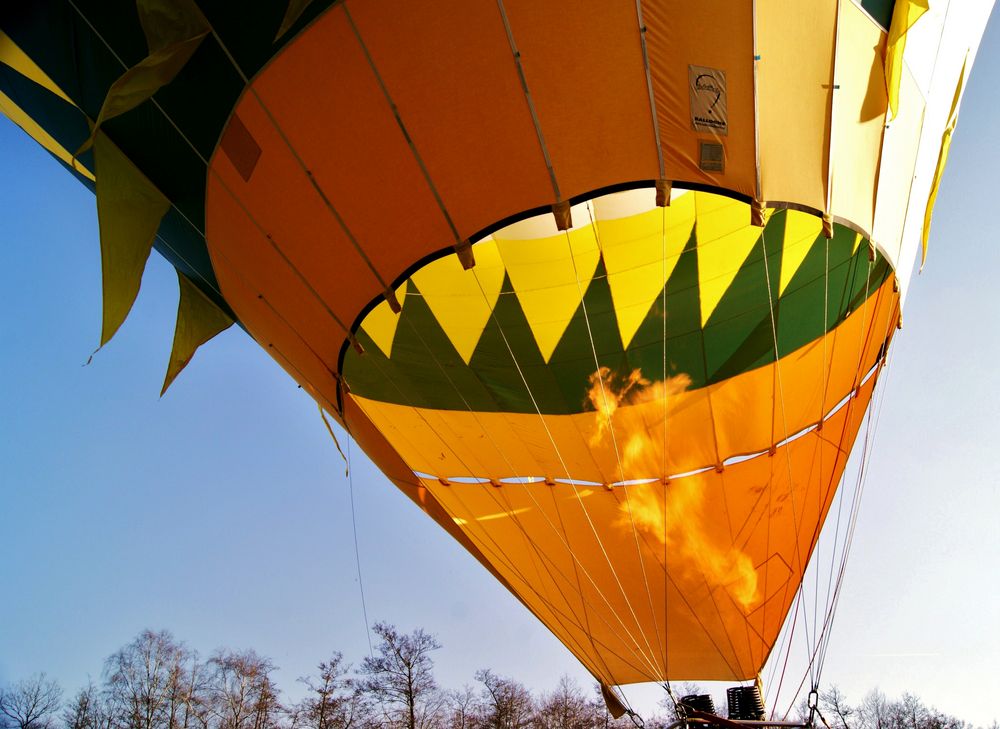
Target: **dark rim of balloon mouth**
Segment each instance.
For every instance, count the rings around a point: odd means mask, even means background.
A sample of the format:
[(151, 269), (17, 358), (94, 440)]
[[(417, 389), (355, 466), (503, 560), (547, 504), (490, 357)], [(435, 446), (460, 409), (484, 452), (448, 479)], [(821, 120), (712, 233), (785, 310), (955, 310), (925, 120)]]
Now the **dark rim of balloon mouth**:
[(887, 360), (887, 351), (883, 353), (853, 388), (843, 397), (820, 419), (787, 436), (769, 448), (730, 456), (718, 463), (687, 470), (681, 473), (651, 477), (638, 477), (606, 483), (570, 478), (554, 478), (550, 476), (514, 476), (494, 478), (472, 476), (446, 477), (413, 470), (412, 474), (423, 481), (436, 481), (445, 486), (458, 485), (527, 486), (542, 484), (552, 487), (559, 485), (591, 487), (602, 487), (609, 491), (617, 488), (655, 484), (667, 485), (673, 481), (713, 471), (722, 472), (727, 467), (765, 456), (773, 456), (777, 449), (793, 442), (814, 431), (821, 429), (822, 425), (858, 396), (860, 389), (874, 377)]
[[(495, 232), (515, 223), (552, 212), (552, 205), (544, 205), (519, 212), (494, 222), (469, 237), (469, 243), (473, 246)], [(587, 202), (602, 196), (618, 192), (655, 187), (657, 181), (653, 179), (643, 179), (604, 186), (572, 197), (568, 200), (571, 206)], [(349, 335), (344, 338), (338, 355), (337, 372), (343, 373), (344, 361), (354, 336), (369, 313), (386, 299), (384, 294), (379, 294), (360, 310), (350, 326)], [(423, 267), (438, 259), (455, 253), (455, 244), (450, 244), (417, 260), (405, 269), (392, 281), (388, 288), (393, 291)], [(726, 188), (693, 182), (673, 181), (672, 187), (683, 190), (705, 192), (730, 198), (749, 205), (754, 201), (750, 196)], [(795, 210), (823, 218), (824, 213), (816, 208), (791, 202), (777, 201), (764, 202), (766, 208), (774, 210)], [(870, 241), (870, 233), (849, 220), (833, 216), (833, 223), (849, 228)], [(338, 387), (337, 406), (342, 413), (343, 409), (342, 396)]]

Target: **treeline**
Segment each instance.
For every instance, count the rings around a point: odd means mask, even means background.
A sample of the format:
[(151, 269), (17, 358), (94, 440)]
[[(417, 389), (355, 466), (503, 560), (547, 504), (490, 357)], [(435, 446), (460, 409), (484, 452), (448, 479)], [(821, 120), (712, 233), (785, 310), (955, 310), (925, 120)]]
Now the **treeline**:
[[(371, 655), (352, 666), (337, 652), (318, 664), (316, 674), (301, 678), (305, 696), (297, 702), (284, 700), (273, 676), (277, 668), (271, 660), (251, 650), (218, 649), (205, 660), (166, 631), (145, 631), (106, 659), (99, 684), (92, 682), (67, 699), (57, 683), (41, 675), (0, 687), (0, 725), (5, 729), (607, 729), (634, 726), (628, 718), (612, 719), (596, 685), (589, 692), (565, 676), (552, 692), (536, 695), (516, 680), (483, 668), (474, 675), (475, 683), (456, 690), (444, 689), (435, 680), (432, 653), (442, 646), (421, 628), (407, 634), (384, 622), (372, 626), (376, 641)], [(820, 709), (833, 729), (970, 729), (965, 723), (929, 708), (908, 694), (895, 703), (877, 691), (853, 708), (836, 688), (820, 696)], [(644, 717), (646, 728), (657, 729), (669, 725), (677, 717), (671, 702), (666, 701), (661, 715)]]

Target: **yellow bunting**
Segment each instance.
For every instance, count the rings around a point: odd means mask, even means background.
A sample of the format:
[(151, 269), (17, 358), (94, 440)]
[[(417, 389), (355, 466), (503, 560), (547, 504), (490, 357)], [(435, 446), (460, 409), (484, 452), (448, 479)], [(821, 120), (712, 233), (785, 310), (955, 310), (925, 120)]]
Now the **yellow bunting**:
[(701, 321), (704, 326), (733, 281), (756, 242), (760, 238), (762, 229), (750, 225), (749, 206), (744, 203), (717, 195), (695, 192), (695, 200), (697, 215), (696, 229), (701, 312)]
[(137, 11), (150, 54), (156, 53), (180, 42), (204, 35), (211, 30), (209, 23), (193, 0), (137, 0)]
[(282, 22), (275, 36), (274, 41), (277, 41), (290, 30), (290, 29), (298, 20), (307, 7), (311, 4), (311, 0), (289, 0)]
[(76, 105), (48, 75), (30, 58), (22, 51), (12, 39), (0, 30), (0, 61), (24, 76), (71, 104)]
[(232, 325), (234, 321), (214, 303), (183, 274), (178, 269), (177, 273), (180, 291), (175, 331), (169, 363), (161, 392), (161, 398), (179, 373), (184, 369), (200, 346)]
[(690, 237), (695, 220), (694, 193), (677, 197), (671, 207), (655, 208), (642, 214), (610, 220), (597, 220), (601, 245), (608, 276), (608, 280), (623, 347), (627, 348), (647, 315), (654, 301), (659, 298)]
[(138, 106), (175, 78), (210, 32), (208, 22), (190, 0), (175, 3), (164, 0), (140, 0), (137, 4), (141, 23), (150, 49), (149, 55), (122, 75), (111, 85), (94, 125), (91, 135), (76, 153), (76, 157), (91, 147), (103, 123)]
[(349, 475), (350, 464), (341, 447), (333, 429), (328, 420), (322, 405), (317, 402), (318, 409), (324, 424), (338, 451), (345, 463), (345, 477)]
[(95, 179), (93, 173), (73, 158), (69, 152), (11, 99), (0, 91), (0, 111), (23, 130), (45, 149), (72, 168), (76, 172), (93, 181)]
[(783, 295), (787, 287), (805, 259), (817, 237), (822, 233), (823, 223), (820, 217), (795, 210), (789, 209), (786, 214), (779, 289), (779, 295)]
[(894, 9), (889, 30), (885, 54), (885, 75), (890, 113), (890, 120), (895, 118), (898, 110), (899, 98), (899, 90), (901, 81), (906, 38), (906, 34), (914, 24), (928, 9), (928, 0), (897, 0)]
[(465, 270), (456, 254), (447, 255), (431, 263), (413, 275), (412, 280), (456, 350), (465, 362), (469, 363), (499, 296), (504, 277), (504, 270), (495, 241), (486, 240), (476, 244), (473, 248), (477, 263), (473, 269)]
[(964, 85), (967, 60), (966, 56), (954, 94), (947, 125), (943, 133), (938, 161), (934, 174), (925, 212), (922, 233), (921, 271), (926, 260), (930, 226), (932, 213), (949, 152), (952, 135), (957, 123), (959, 103)]
[(99, 133), (95, 139), (96, 192), (101, 246), (103, 290), (103, 317), (101, 347), (110, 340), (128, 315), (138, 293), (142, 276), (160, 221), (171, 205), (168, 201), (105, 134)]
[[(388, 301), (382, 300), (363, 320), (362, 328), (365, 332), (387, 357), (391, 357), (392, 346), (399, 321), (400, 315), (392, 311)], [(408, 284), (404, 281), (395, 291), (396, 297), (401, 306), (405, 306), (405, 298)]]

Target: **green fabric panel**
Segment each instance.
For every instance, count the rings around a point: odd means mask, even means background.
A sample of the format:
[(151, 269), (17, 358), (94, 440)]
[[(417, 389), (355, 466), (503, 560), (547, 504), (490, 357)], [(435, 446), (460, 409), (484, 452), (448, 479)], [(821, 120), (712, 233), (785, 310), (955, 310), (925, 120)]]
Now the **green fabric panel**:
[[(154, 247), (228, 313), (232, 313), (220, 295), (203, 236), (206, 169), (200, 157), (209, 158), (244, 84), (218, 44), (209, 37), (177, 77), (154, 97), (170, 118), (166, 118), (150, 101), (106, 124), (103, 129), (175, 206), (165, 217)], [(13, 7), (0, 6), (0, 26), (90, 117), (95, 119), (110, 86), (125, 69), (75, 10), (62, 0), (42, 0)], [(77, 3), (81, 11), (126, 64), (135, 64), (148, 52), (133, 0), (90, 0)], [(66, 103), (42, 89), (43, 94), (30, 94), (22, 107), (68, 150), (75, 151), (87, 136), (87, 122), (77, 110), (73, 110), (80, 120), (74, 125), (65, 110), (54, 105)], [(0, 75), (0, 83), (20, 85), (22, 94), (30, 81), (7, 80), (20, 75), (10, 71)], [(92, 157), (89, 151), (80, 160), (92, 170)], [(241, 14), (240, 6), (230, 4), (232, 14)]]
[(666, 285), (666, 315), (663, 311), (663, 297), (658, 297), (633, 338), (627, 354), (627, 360), (631, 369), (639, 368), (648, 380), (663, 380), (663, 344), (664, 316), (666, 320), (667, 344), (667, 377), (687, 374), (692, 380), (691, 388), (703, 387), (707, 383), (702, 339), (700, 300), (698, 287), (697, 240), (693, 231)]
[(884, 30), (888, 31), (890, 25), (895, 4), (895, 0), (861, 0), (860, 4), (864, 10), (876, 20)]
[[(484, 330), (470, 364), (492, 395), (493, 400), (500, 409), (509, 409), (516, 412), (533, 412), (535, 407), (529, 395), (533, 395), (541, 412), (567, 412), (573, 406), (563, 401), (556, 376), (544, 361), (509, 279), (506, 275), (496, 307)], [(512, 362), (511, 351), (517, 355), (517, 366)]]
[[(773, 273), (780, 270), (781, 246), (773, 242), (783, 240), (783, 219), (767, 231), (773, 245), (768, 250), (770, 260), (770, 295), (768, 275), (764, 266), (765, 238), (759, 238), (750, 251), (732, 283), (707, 322), (705, 329), (705, 353), (707, 370), (711, 381), (717, 381), (773, 361), (774, 340), (770, 327), (770, 314), (769, 295), (777, 298), (777, 278)], [(760, 326), (763, 321), (769, 324), (766, 328)]]
[[(89, 128), (86, 117), (80, 110), (53, 93), (0, 62), (0, 91), (7, 95), (54, 139), (71, 154), (77, 150), (89, 136)], [(78, 157), (78, 162), (93, 173), (93, 152), (89, 150)]]
[(550, 358), (549, 367), (554, 373), (565, 402), (571, 409), (567, 412), (579, 412), (588, 408), (589, 401), (586, 394), (590, 386), (590, 378), (601, 367), (608, 367), (612, 372), (625, 373), (627, 361), (622, 348), (605, 267), (601, 259), (579, 306)]
[(466, 365), (448, 338), (414, 284), (410, 280), (405, 304), (400, 315), (392, 350), (393, 356), (390, 361), (360, 328), (356, 335), (366, 353), (361, 357), (354, 351), (345, 361), (344, 376), (352, 391), (369, 397), (408, 405), (466, 411), (471, 405), (474, 409), (499, 410), (487, 389), (473, 369)]
[(294, 38), (297, 33), (332, 5), (334, 0), (312, 0), (288, 32), (275, 42), (275, 35), (281, 25), (287, 6), (287, 0), (276, 0), (272, 2), (235, 3), (231, 0), (199, 0), (199, 6), (236, 61), (248, 77), (252, 77), (285, 45)]
[[(420, 296), (407, 296), (390, 361), (358, 331), (367, 352), (363, 357), (350, 350), (345, 358), (345, 373), (353, 392), (371, 398), (437, 408), (532, 413), (536, 406), (544, 413), (565, 414), (593, 409), (587, 394), (598, 365), (611, 369), (604, 381), (619, 384), (636, 368), (651, 382), (663, 379), (663, 297), (656, 298), (627, 350), (623, 351), (605, 269), (601, 262), (549, 363), (545, 364), (509, 280), (505, 280), (498, 304), (467, 367)], [(772, 296), (777, 297), (781, 266), (784, 213), (773, 215), (764, 237), (753, 247), (704, 330), (701, 326), (696, 241), (692, 235), (666, 285), (667, 376), (688, 375), (693, 390), (774, 362), (774, 334), (768, 297), (768, 274)], [(818, 236), (774, 310), (780, 356), (784, 356), (814, 340), (858, 308), (892, 273), (881, 257), (873, 264), (870, 280), (867, 243), (851, 254), (856, 234), (838, 226), (829, 247), (830, 273), (826, 277), (826, 238)], [(430, 348), (449, 374), (447, 378), (428, 355)], [(829, 308), (825, 330), (822, 312), (828, 285)], [(425, 342), (414, 341), (413, 327), (419, 327)], [(521, 373), (512, 362), (508, 344), (516, 356)], [(527, 381), (536, 402), (532, 403), (523, 382)], [(454, 391), (460, 387), (465, 403)], [(405, 401), (397, 388), (405, 390)], [(767, 241), (767, 270), (764, 256)]]

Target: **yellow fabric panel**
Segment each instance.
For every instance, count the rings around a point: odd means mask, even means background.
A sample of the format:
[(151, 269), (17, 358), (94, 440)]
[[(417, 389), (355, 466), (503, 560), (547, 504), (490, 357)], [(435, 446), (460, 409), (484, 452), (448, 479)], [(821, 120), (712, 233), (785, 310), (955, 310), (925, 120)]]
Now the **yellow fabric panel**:
[(786, 214), (779, 287), (779, 295), (784, 294), (785, 290), (804, 260), (814, 242), (822, 231), (822, 222), (819, 217), (795, 210), (788, 210)]
[(909, 202), (926, 105), (924, 98), (909, 69), (904, 65), (901, 74), (898, 111), (890, 125), (885, 129), (875, 211), (875, 219), (872, 239), (885, 251), (890, 261), (895, 261), (899, 255), (906, 210)]
[(232, 325), (234, 321), (208, 298), (181, 272), (177, 271), (179, 287), (179, 297), (177, 317), (174, 337), (166, 375), (161, 391), (161, 397), (165, 393), (176, 377), (186, 366), (200, 346)]
[(92, 181), (95, 179), (93, 173), (81, 164), (74, 161), (72, 154), (62, 146), (12, 100), (2, 92), (0, 92), (0, 111), (23, 130), (45, 149), (79, 173)]
[(638, 216), (597, 221), (600, 243), (623, 345), (626, 349), (654, 302), (659, 297), (691, 235), (695, 219), (694, 193), (678, 196), (669, 207), (655, 208)]
[(948, 118), (948, 122), (942, 136), (941, 146), (925, 211), (922, 232), (921, 268), (926, 261), (927, 249), (932, 213), (947, 160), (953, 132), (957, 123), (959, 103), (964, 86), (966, 70), (964, 63), (958, 80)]
[(600, 486), (534, 483), (474, 484), (422, 480), (422, 484), (521, 599), (596, 676), (608, 683), (628, 683), (681, 677), (702, 680), (751, 679), (764, 663), (776, 639), (844, 467), (846, 455), (870, 398), (873, 381), (826, 422), (823, 433), (811, 432), (777, 450), (725, 468), (676, 479), (665, 486), (659, 481), (608, 490)]
[(891, 120), (895, 119), (898, 110), (900, 85), (904, 66), (904, 53), (907, 32), (928, 9), (928, 0), (896, 0), (888, 35), (885, 56), (885, 79)]
[(103, 291), (103, 315), (101, 347), (112, 338), (126, 318), (138, 294), (144, 269), (161, 220), (170, 207), (169, 202), (118, 148), (115, 144), (102, 133), (98, 133), (94, 144), (97, 207), (100, 233)]
[(769, 201), (793, 201), (821, 211), (825, 210), (827, 201), (828, 153), (837, 2), (816, 3), (799, 0), (756, 0), (757, 50), (757, 107), (759, 126), (759, 149), (762, 199)]
[(585, 225), (549, 238), (521, 240), (499, 236), (516, 234), (511, 227), (494, 236), (501, 258), (543, 358), (547, 362), (578, 308), (596, 269), (600, 256), (597, 238), (591, 226)]
[(491, 239), (475, 244), (476, 267), (469, 270), (464, 270), (456, 254), (450, 254), (436, 260), (411, 276), (420, 293), (464, 361), (469, 362), (495, 306), (503, 283), (505, 271), (496, 244)]
[[(399, 321), (399, 314), (392, 311), (387, 300), (382, 300), (365, 318), (362, 324), (363, 329), (387, 357), (391, 357), (392, 345)], [(403, 308), (406, 304), (407, 281), (404, 281), (395, 291), (396, 298)]]
[[(702, 0), (696, 3), (685, 0), (669, 0), (665, 2), (643, 3), (643, 16), (648, 29), (646, 38), (667, 179), (696, 182), (732, 190), (750, 197), (757, 197), (757, 175), (754, 108), (753, 2), (749, 0)], [(689, 95), (689, 64), (720, 70), (725, 73), (727, 89), (728, 133), (724, 136), (693, 130)], [(724, 172), (703, 171), (699, 163), (699, 144), (701, 140), (721, 143), (724, 148)]]
[(869, 19), (862, 9), (849, 0), (840, 0), (840, 5), (837, 55), (836, 60), (836, 83), (839, 87), (834, 91), (831, 150), (831, 205), (827, 212), (849, 221), (868, 233), (872, 230), (876, 185), (887, 102), (882, 70), (885, 35), (878, 26)]
[(697, 219), (695, 226), (698, 245), (698, 272), (701, 301), (701, 317), (703, 327), (708, 320), (761, 235), (762, 229), (749, 225), (749, 205), (726, 197), (695, 192)]
[(0, 63), (3, 63), (74, 106), (76, 105), (41, 68), (16, 45), (12, 39), (0, 30)]

